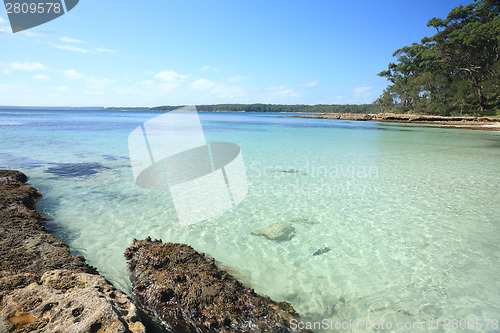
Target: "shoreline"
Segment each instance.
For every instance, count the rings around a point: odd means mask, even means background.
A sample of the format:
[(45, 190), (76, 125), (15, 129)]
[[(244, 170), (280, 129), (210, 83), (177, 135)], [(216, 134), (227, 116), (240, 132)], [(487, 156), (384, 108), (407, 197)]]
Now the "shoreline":
[(327, 119), (331, 119), (357, 121), (373, 121), (393, 123), (405, 123), (414, 124), (435, 125), (432, 127), (465, 129), (491, 131), (500, 131), (500, 118), (493, 117), (451, 116), (412, 115), (406, 114), (381, 113), (375, 114), (364, 114), (342, 113), (305, 115), (290, 116), (294, 118)]
[(27, 176), (19, 171), (9, 170), (0, 170), (0, 332), (22, 331), (51, 332), (103, 332), (116, 333), (120, 332), (145, 333), (146, 329), (142, 322), (141, 313), (130, 297), (116, 288), (87, 263), (82, 255), (72, 256), (67, 244), (46, 230), (46, 218), (36, 210), (36, 202), (42, 195), (36, 188), (24, 184), (27, 180)]
[(134, 241), (125, 252), (132, 280), (133, 295), (129, 296), (114, 286), (93, 267), (88, 264), (82, 255), (72, 256), (67, 244), (45, 229), (47, 219), (36, 210), (36, 202), (42, 195), (36, 188), (25, 184), (29, 178), (20, 171), (0, 169), (0, 332), (60, 332), (157, 333), (170, 332), (172, 328), (185, 332), (243, 332), (248, 322), (264, 331), (297, 333), (310, 331), (291, 327), (291, 320), (301, 318), (288, 302), (275, 302), (267, 296), (258, 294), (215, 265), (215, 260), (185, 244), (164, 243), (160, 240)]

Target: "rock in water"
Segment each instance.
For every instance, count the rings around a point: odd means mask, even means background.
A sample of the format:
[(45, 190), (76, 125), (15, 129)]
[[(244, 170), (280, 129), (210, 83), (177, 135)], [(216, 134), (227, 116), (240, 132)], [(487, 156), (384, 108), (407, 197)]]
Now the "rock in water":
[(296, 218), (293, 218), (288, 221), (291, 223), (296, 223), (306, 225), (315, 225), (319, 224), (317, 221), (306, 218), (300, 217)]
[(0, 317), (5, 319), (0, 322), (0, 332), (8, 332), (20, 330), (27, 332), (101, 332), (113, 333), (126, 332), (145, 333), (145, 329), (139, 318), (138, 310), (125, 294), (115, 288), (101, 276), (84, 273), (77, 273), (66, 270), (54, 270), (44, 274), (41, 279), (41, 284), (33, 283), (23, 289), (17, 289), (3, 299)]
[(250, 233), (253, 235), (264, 236), (271, 240), (288, 240), (292, 238), (296, 229), (288, 222), (282, 222), (278, 223), (270, 224), (260, 228), (255, 229)]
[(325, 247), (321, 249), (319, 249), (313, 253), (313, 256), (315, 256), (323, 254), (328, 252), (332, 250), (331, 249), (330, 247)]
[(145, 240), (135, 240), (125, 252), (129, 264), (134, 293), (139, 304), (147, 311), (153, 314), (162, 321), (166, 329), (173, 332), (303, 332), (290, 327), (290, 320), (299, 317), (291, 305), (285, 302), (278, 303), (265, 296), (258, 295), (251, 289), (245, 287), (231, 275), (216, 267), (215, 261), (196, 251), (188, 245), (171, 243), (163, 243), (159, 240), (152, 241), (149, 237)]

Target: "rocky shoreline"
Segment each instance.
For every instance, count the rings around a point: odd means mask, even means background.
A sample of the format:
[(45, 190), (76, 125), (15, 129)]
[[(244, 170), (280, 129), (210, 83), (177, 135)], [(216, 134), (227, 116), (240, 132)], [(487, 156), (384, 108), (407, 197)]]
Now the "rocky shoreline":
[(45, 230), (45, 219), (35, 209), (36, 201), (42, 195), (36, 188), (22, 184), (28, 180), (22, 172), (8, 170), (0, 170), (0, 333), (13, 332), (25, 333), (30, 332), (82, 332), (101, 333), (122, 332), (145, 333), (146, 330), (140, 319), (138, 310), (129, 297), (114, 287), (92, 267), (85, 263), (83, 256), (72, 256), (68, 247), (65, 243)]
[(268, 297), (259, 295), (216, 266), (214, 260), (184, 244), (163, 243), (149, 238), (141, 241), (135, 240), (124, 254), (128, 260), (136, 303), (124, 293), (113, 286), (92, 267), (87, 264), (82, 256), (72, 256), (68, 246), (45, 229), (46, 219), (36, 211), (35, 205), (41, 194), (36, 188), (24, 184), (28, 179), (22, 172), (10, 170), (0, 170), (0, 332), (36, 333), (69, 332), (109, 333), (184, 332), (304, 332), (290, 327), (290, 320), (299, 318), (292, 306), (285, 302), (275, 302)]
[(427, 124), (457, 128), (499, 131), (500, 129), (500, 118), (492, 117), (473, 117), (451, 116), (414, 115), (408, 114), (397, 114), (389, 113), (367, 114), (341, 113), (336, 113), (328, 114), (325, 113), (321, 114), (294, 116), (291, 117), (303, 118), (326, 119), (334, 119), (358, 121), (370, 121), (389, 122), (406, 123)]

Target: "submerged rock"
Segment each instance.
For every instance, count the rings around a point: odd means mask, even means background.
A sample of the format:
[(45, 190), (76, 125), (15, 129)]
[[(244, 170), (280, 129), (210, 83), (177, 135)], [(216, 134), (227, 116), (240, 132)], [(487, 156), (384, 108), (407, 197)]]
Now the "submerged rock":
[(4, 298), (0, 312), (0, 318), (6, 318), (0, 322), (0, 332), (7, 332), (21, 330), (25, 332), (105, 332), (109, 333), (130, 332), (145, 333), (145, 329), (140, 320), (137, 309), (125, 294), (115, 288), (101, 276), (84, 273), (77, 273), (66, 270), (54, 270), (44, 274), (41, 279), (41, 284), (33, 283), (24, 288), (16, 290)]
[(88, 176), (96, 174), (102, 169), (108, 169), (99, 163), (58, 163), (50, 167), (44, 172), (49, 173), (63, 177), (73, 177), (71, 178), (79, 177)]
[[(0, 236), (0, 332), (41, 332), (45, 333), (60, 332), (98, 332), (101, 327), (107, 327), (105, 332), (144, 332), (144, 327), (136, 317), (135, 306), (125, 295), (112, 287), (104, 278), (99, 276), (96, 269), (86, 264), (83, 256), (71, 256), (68, 245), (46, 231), (45, 227), (46, 219), (35, 210), (36, 201), (42, 195), (37, 189), (23, 184), (27, 177), (18, 171), (0, 170)], [(82, 304), (83, 318), (77, 308), (73, 304)], [(69, 310), (76, 312), (66, 316)], [(116, 314), (110, 316), (111, 310)]]
[(294, 235), (295, 229), (289, 222), (278, 222), (280, 223), (275, 223), (267, 225), (263, 227), (255, 229), (250, 233), (253, 235), (260, 236), (264, 236), (271, 240), (287, 240), (291, 239)]
[(319, 249), (313, 253), (313, 256), (315, 256), (323, 254), (331, 251), (331, 248), (329, 247), (325, 247), (321, 249)]
[(293, 218), (289, 220), (290, 223), (294, 223), (306, 225), (316, 225), (320, 223), (317, 221), (302, 217), (296, 217), (298, 218)]
[(253, 289), (247, 288), (226, 272), (216, 267), (214, 260), (184, 244), (164, 243), (159, 240), (152, 241), (149, 237), (145, 240), (135, 240), (125, 253), (130, 268), (134, 294), (142, 307), (160, 319), (167, 330), (174, 332), (302, 332), (290, 327), (290, 320), (298, 317), (292, 306), (285, 302), (278, 303), (265, 296), (257, 295)]

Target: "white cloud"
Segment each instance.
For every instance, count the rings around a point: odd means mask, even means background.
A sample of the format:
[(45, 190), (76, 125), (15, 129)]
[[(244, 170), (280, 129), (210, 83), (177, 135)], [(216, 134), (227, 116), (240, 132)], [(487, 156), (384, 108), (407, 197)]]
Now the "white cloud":
[(99, 47), (95, 49), (97, 52), (104, 53), (113, 53), (117, 51), (114, 50), (101, 47)]
[(6, 20), (1, 17), (0, 18), (0, 23), (6, 23)]
[(11, 34), (12, 32), (11, 28), (6, 26), (4, 27), (0, 27), (0, 33), (7, 34)]
[(33, 79), (42, 81), (46, 81), (51, 79), (52, 78), (48, 75), (42, 74), (38, 74), (33, 77)]
[(76, 71), (76, 70), (71, 69), (69, 70), (65, 70), (64, 73), (67, 78), (76, 80), (85, 78), (85, 75)]
[(25, 31), (21, 31), (17, 33), (20, 34), (28, 36), (38, 36), (43, 34), (41, 33), (36, 31), (30, 30), (23, 30)]
[(5, 74), (10, 74), (10, 71), (8, 69), (4, 69), (1, 71)]
[(160, 71), (153, 77), (159, 80), (164, 81), (170, 83), (174, 83), (178, 84), (188, 78), (188, 76), (186, 75), (179, 74), (174, 71)]
[(203, 91), (212, 89), (216, 84), (216, 82), (206, 79), (202, 78), (191, 83), (190, 86), (192, 89)]
[(232, 83), (238, 82), (242, 82), (243, 81), (251, 78), (251, 76), (235, 76), (233, 77), (227, 78), (225, 81)]
[(316, 87), (318, 85), (319, 81), (320, 80), (314, 80), (316, 81), (306, 82), (302, 84), (298, 86), (301, 86), (299, 87), (311, 88)]
[(56, 90), (61, 91), (66, 91), (70, 90), (70, 87), (66, 86), (60, 86), (56, 88)]
[(38, 62), (13, 62), (15, 63), (11, 63), (11, 68), (15, 70), (32, 71), (44, 71), (48, 69), (46, 66)]
[(80, 47), (78, 47), (71, 45), (66, 45), (50, 44), (54, 47), (60, 49), (74, 52), (85, 53), (90, 53), (92, 52), (88, 50)]
[(363, 86), (359, 86), (361, 87), (357, 87), (353, 89), (352, 93), (355, 94), (361, 94), (370, 90), (374, 88), (373, 87)]
[(84, 41), (77, 39), (75, 39), (67, 37), (63, 37), (59, 38), (59, 40), (64, 42), (67, 43), (75, 43), (80, 44), (85, 43)]
[(211, 71), (209, 70), (216, 72), (222, 71), (221, 70), (221, 69), (216, 67), (212, 67), (207, 65), (203, 66), (201, 68), (202, 71)]
[(273, 86), (266, 88), (271, 94), (271, 96), (282, 97), (296, 97), (300, 96), (300, 93), (290, 88), (286, 88), (285, 86), (281, 85), (279, 86)]
[(115, 87), (114, 90), (117, 94), (124, 95), (132, 95), (137, 94), (137, 90), (135, 88), (131, 87)]
[(157, 85), (155, 81), (154, 83), (153, 81), (151, 90), (156, 91), (160, 94), (164, 94), (171, 91), (180, 86), (181, 82), (188, 78), (190, 76), (180, 74), (173, 71), (162, 71), (157, 73), (154, 78), (161, 81), (161, 83)]

